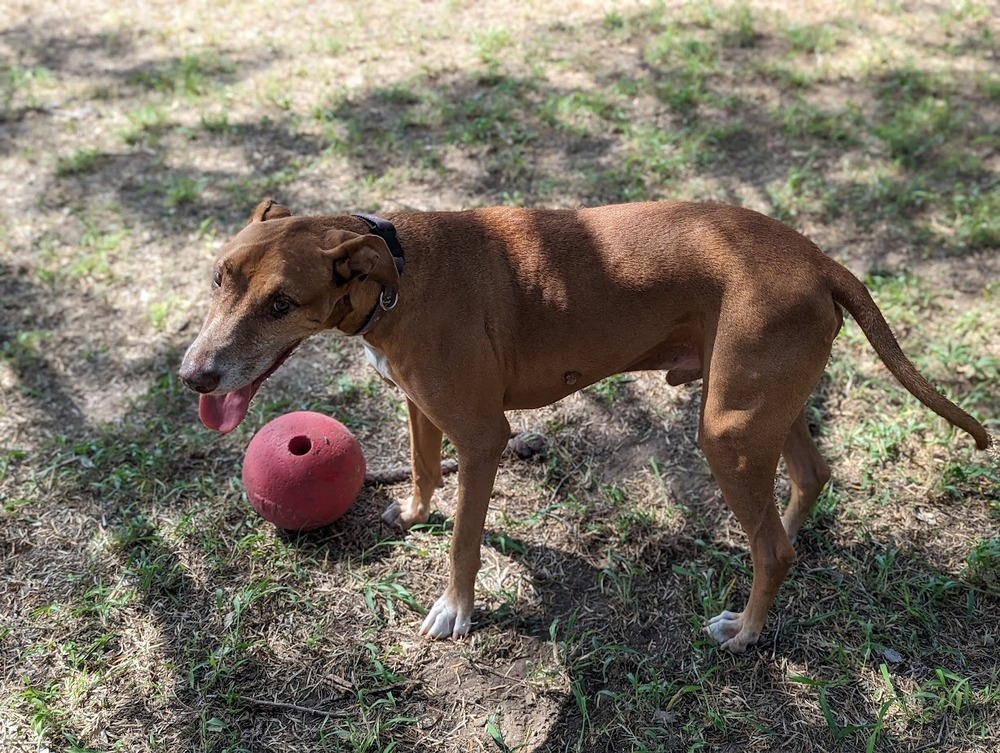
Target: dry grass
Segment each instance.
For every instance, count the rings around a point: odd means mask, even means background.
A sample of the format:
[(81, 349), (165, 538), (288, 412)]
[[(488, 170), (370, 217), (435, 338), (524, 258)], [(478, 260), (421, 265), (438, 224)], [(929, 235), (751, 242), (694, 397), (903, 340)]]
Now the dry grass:
[(498, 203), (562, 206), (675, 196), (743, 203), (794, 224), (868, 280), (904, 346), (931, 378), (996, 430), (1000, 387), (997, 21), (988, 2), (769, 3), (101, 3), (75, 4), (11, 4), (0, 30), (0, 609), (0, 737), (5, 751), (629, 750), (992, 751), (1000, 734), (996, 615), (1000, 609), (1000, 470), (895, 386), (852, 323), (848, 325), (810, 410), (835, 477), (798, 544), (800, 560), (781, 593), (759, 648), (743, 658), (722, 654), (698, 629), (704, 618), (746, 597), (749, 569), (743, 534), (722, 503), (694, 441), (698, 389), (668, 389), (657, 374), (610, 380), (544, 410), (512, 416), (513, 425), (544, 432), (549, 448), (541, 462), (504, 461), (492, 500), (473, 636), (460, 644), (418, 641), (414, 627), (444, 583), (455, 479), (448, 479), (432, 523), (403, 537), (375, 525), (383, 506), (405, 486), (366, 489), (345, 519), (314, 534), (287, 538), (251, 514), (238, 485), (240, 457), (254, 429), (273, 416), (300, 407), (335, 414), (357, 434), (373, 469), (406, 462), (406, 428), (399, 396), (383, 388), (350, 341), (317, 337), (267, 383), (241, 430), (221, 439), (198, 426), (194, 399), (176, 383), (176, 364), (202, 318), (210, 259), (263, 195), (275, 194), (299, 213), (464, 207)]

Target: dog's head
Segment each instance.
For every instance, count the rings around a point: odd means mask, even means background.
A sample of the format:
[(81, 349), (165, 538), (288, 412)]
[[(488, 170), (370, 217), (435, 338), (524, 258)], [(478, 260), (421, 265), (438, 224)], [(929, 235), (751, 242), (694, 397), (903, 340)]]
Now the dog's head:
[(213, 267), (211, 306), (199, 335), (187, 350), (180, 369), (182, 381), (200, 394), (200, 418), (207, 427), (226, 433), (234, 429), (246, 415), (251, 400), (265, 379), (272, 374), (307, 336), (335, 327), (353, 311), (352, 301), (371, 300), (381, 287), (398, 285), (398, 272), (385, 242), (376, 235), (362, 235), (335, 228), (321, 217), (293, 217), (287, 208), (268, 199), (257, 206), (247, 226), (224, 246)]

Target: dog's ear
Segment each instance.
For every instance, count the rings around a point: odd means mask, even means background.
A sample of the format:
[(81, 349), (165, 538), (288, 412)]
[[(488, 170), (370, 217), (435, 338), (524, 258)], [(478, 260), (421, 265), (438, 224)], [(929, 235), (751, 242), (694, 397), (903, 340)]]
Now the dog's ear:
[(293, 216), (287, 206), (277, 203), (270, 199), (266, 199), (258, 204), (250, 218), (247, 224), (269, 220), (283, 218)]
[(328, 252), (333, 260), (333, 273), (335, 285), (342, 286), (355, 279), (376, 281), (387, 287), (394, 287), (398, 285), (399, 275), (394, 259), (385, 242), (381, 237), (369, 234), (354, 238), (343, 243)]

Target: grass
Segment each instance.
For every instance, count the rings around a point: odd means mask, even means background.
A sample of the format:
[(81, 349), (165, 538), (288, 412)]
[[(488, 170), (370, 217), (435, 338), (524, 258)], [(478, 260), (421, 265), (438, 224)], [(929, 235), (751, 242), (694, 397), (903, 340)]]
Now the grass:
[[(721, 653), (701, 630), (704, 620), (747, 599), (752, 568), (739, 525), (725, 509), (696, 443), (697, 387), (668, 389), (658, 373), (611, 377), (548, 409), (511, 416), (514, 427), (544, 432), (547, 448), (538, 461), (503, 460), (489, 512), (473, 633), (465, 642), (426, 643), (413, 633), (446, 582), (456, 480), (447, 476), (432, 521), (403, 536), (377, 525), (385, 504), (410, 492), (406, 484), (364, 489), (346, 517), (318, 533), (285, 535), (251, 513), (240, 480), (241, 456), (255, 428), (290, 409), (334, 414), (359, 437), (372, 470), (407, 463), (405, 402), (369, 370), (352, 340), (316, 337), (264, 385), (244, 425), (222, 438), (199, 427), (195, 402), (174, 373), (201, 320), (213, 257), (265, 193), (303, 213), (458, 208), (498, 203), (560, 207), (679, 197), (742, 203), (793, 224), (861, 274), (916, 365), (942, 390), (997, 431), (1000, 321), (994, 259), (999, 237), (995, 158), (997, 81), (981, 63), (999, 33), (987, 2), (846, 5), (781, 11), (755, 3), (619, 3), (612, 9), (494, 3), (351, 6), (351, 34), (319, 17), (306, 27), (241, 7), (152, 9), (142, 24), (95, 0), (86, 24), (12, 10), (8, 63), (0, 63), (0, 117), (7, 129), (0, 291), (0, 539), (6, 565), (0, 580), (0, 737), (15, 750), (620, 751), (731, 750), (992, 750), (999, 735), (995, 616), (1000, 608), (1000, 479), (995, 462), (911, 398), (889, 377), (854, 322), (847, 320), (808, 416), (835, 475), (797, 541), (799, 560), (781, 591), (758, 648), (740, 658)], [(783, 503), (789, 484), (781, 467), (776, 494)]]
[(85, 148), (75, 150), (71, 156), (58, 159), (55, 171), (56, 176), (67, 176), (78, 175), (88, 173), (94, 170), (101, 155), (98, 150)]
[(206, 94), (210, 88), (219, 86), (224, 79), (235, 72), (235, 66), (217, 51), (211, 49), (203, 51), (188, 53), (145, 70), (136, 71), (129, 79), (129, 83), (135, 86), (160, 92), (195, 97)]
[(156, 143), (156, 139), (164, 132), (167, 126), (167, 115), (163, 108), (157, 105), (143, 105), (126, 115), (129, 122), (128, 128), (122, 131), (121, 138), (128, 146), (134, 146), (149, 142)]
[(785, 132), (790, 139), (817, 140), (827, 141), (835, 144), (850, 145), (858, 140), (858, 127), (863, 121), (863, 117), (856, 107), (849, 106), (843, 110), (835, 112), (825, 111), (799, 98), (791, 104), (782, 108), (778, 116)]
[(203, 187), (201, 182), (187, 176), (176, 176), (165, 186), (165, 197), (164, 201), (166, 206), (172, 208), (195, 203), (201, 198)]
[(812, 25), (791, 25), (784, 29), (785, 36), (792, 50), (798, 53), (805, 53), (815, 55), (821, 55), (831, 53), (836, 49), (840, 35), (835, 25), (831, 24), (816, 24)]
[(41, 102), (39, 90), (46, 89), (52, 84), (52, 72), (43, 66), (25, 66), (2, 63), (0, 67), (0, 120), (14, 119), (24, 112), (39, 109)]

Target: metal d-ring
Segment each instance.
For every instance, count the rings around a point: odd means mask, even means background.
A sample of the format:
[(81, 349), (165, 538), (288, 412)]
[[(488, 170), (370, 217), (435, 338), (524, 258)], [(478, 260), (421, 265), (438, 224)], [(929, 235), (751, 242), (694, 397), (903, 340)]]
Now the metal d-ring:
[(398, 303), (398, 292), (394, 289), (384, 289), (380, 295), (379, 304), (384, 311), (388, 311), (396, 307)]

